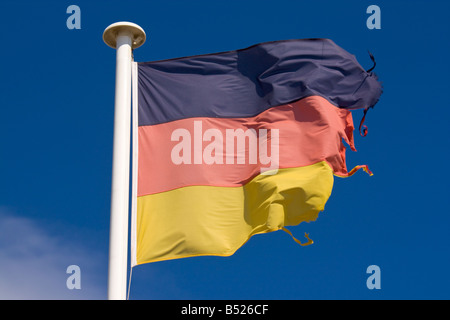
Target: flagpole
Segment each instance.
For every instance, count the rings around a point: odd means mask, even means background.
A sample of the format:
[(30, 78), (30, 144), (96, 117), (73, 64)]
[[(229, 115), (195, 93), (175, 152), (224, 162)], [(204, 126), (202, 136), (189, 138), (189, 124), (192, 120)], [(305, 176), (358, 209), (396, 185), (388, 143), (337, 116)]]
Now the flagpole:
[(146, 36), (144, 30), (136, 24), (128, 22), (117, 22), (107, 27), (103, 34), (103, 39), (106, 44), (116, 50), (115, 108), (114, 117), (113, 153), (110, 226), (108, 280), (108, 300), (126, 300), (128, 236), (129, 195), (130, 149), (131, 114), (131, 75), (132, 49), (139, 47), (145, 42)]

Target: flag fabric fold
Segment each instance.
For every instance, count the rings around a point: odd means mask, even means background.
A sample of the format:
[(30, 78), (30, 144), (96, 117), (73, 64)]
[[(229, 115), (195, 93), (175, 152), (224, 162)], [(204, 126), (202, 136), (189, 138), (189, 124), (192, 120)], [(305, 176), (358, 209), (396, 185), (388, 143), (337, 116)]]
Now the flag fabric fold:
[(240, 50), (153, 62), (135, 63), (133, 78), (134, 88), (133, 101), (134, 117), (133, 134), (134, 164), (131, 257), (133, 266), (149, 262), (204, 255), (228, 256), (232, 254), (254, 235), (278, 230), (303, 222), (316, 220), (331, 194), (334, 176), (348, 176), (361, 167), (370, 173), (366, 166), (360, 166), (353, 170), (347, 171), (345, 157), (346, 145), (355, 150), (353, 134), (354, 128), (351, 110), (373, 108), (381, 94), (381, 86), (376, 76), (362, 68), (353, 56), (328, 39), (305, 39), (264, 43)]

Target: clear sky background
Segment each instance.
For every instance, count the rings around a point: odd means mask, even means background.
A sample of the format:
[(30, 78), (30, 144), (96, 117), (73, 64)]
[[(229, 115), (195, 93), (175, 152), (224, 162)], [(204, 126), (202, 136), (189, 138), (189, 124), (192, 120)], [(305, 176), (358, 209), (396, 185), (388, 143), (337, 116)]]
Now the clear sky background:
[[(370, 177), (362, 171), (347, 179), (336, 178), (332, 195), (317, 221), (289, 228), (300, 239), (306, 231), (316, 243), (301, 248), (283, 231), (254, 236), (231, 257), (199, 257), (146, 264), (133, 268), (130, 299), (450, 299), (449, 171), (446, 161), (449, 156), (449, 54), (450, 50), (449, 2), (416, 0), (376, 1), (231, 0), (95, 1), (4, 1), (0, 2), (0, 239), (0, 299), (106, 299), (107, 281), (115, 69), (115, 51), (102, 42), (102, 32), (110, 23), (126, 20), (139, 24), (146, 32), (149, 40), (135, 52), (135, 61), (148, 61), (238, 49), (266, 41), (316, 37), (329, 38), (354, 55), (366, 70), (372, 66), (367, 50), (374, 54), (377, 64), (375, 71), (384, 85), (384, 92), (378, 104), (367, 114), (368, 136), (362, 139), (355, 131), (357, 152), (347, 151), (347, 165), (368, 164), (375, 176)], [(73, 3), (81, 8), (81, 30), (68, 30), (66, 8)], [(368, 30), (366, 8), (373, 3), (381, 8), (381, 30)], [(68, 290), (66, 267), (77, 264), (81, 269), (81, 290)], [(381, 289), (368, 290), (366, 268), (375, 264), (381, 269)], [(359, 124), (362, 114), (361, 110), (353, 112), (355, 124)]]

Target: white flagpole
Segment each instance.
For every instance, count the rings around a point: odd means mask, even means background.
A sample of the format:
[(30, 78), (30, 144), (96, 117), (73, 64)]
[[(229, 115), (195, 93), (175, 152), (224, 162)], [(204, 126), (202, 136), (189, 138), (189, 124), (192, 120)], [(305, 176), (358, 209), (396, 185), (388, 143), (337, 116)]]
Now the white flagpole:
[(108, 300), (125, 300), (127, 287), (127, 271), (129, 192), (130, 154), (131, 108), (131, 77), (132, 49), (139, 47), (145, 42), (146, 36), (144, 30), (138, 25), (128, 22), (117, 22), (107, 27), (103, 34), (103, 39), (106, 44), (116, 50), (116, 67), (115, 100), (114, 128), (113, 151), (112, 185), (111, 197), (109, 259), (108, 274)]

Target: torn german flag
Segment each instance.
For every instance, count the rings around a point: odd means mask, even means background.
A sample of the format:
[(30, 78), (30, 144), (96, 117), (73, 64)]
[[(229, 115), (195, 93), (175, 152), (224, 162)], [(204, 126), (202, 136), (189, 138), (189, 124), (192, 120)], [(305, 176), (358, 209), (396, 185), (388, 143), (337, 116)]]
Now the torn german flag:
[(334, 176), (347, 177), (360, 168), (370, 172), (366, 166), (359, 166), (348, 172), (345, 159), (346, 144), (355, 151), (353, 135), (354, 128), (351, 110), (371, 108), (376, 104), (382, 92), (381, 86), (374, 74), (363, 69), (353, 56), (328, 39), (305, 39), (264, 43), (240, 50), (153, 62), (133, 63), (133, 102), (134, 106), (133, 147), (133, 197), (131, 251), (132, 266), (149, 262), (204, 255), (228, 256), (232, 254), (254, 234), (275, 231), (307, 221), (314, 221), (323, 210), (332, 190)]

